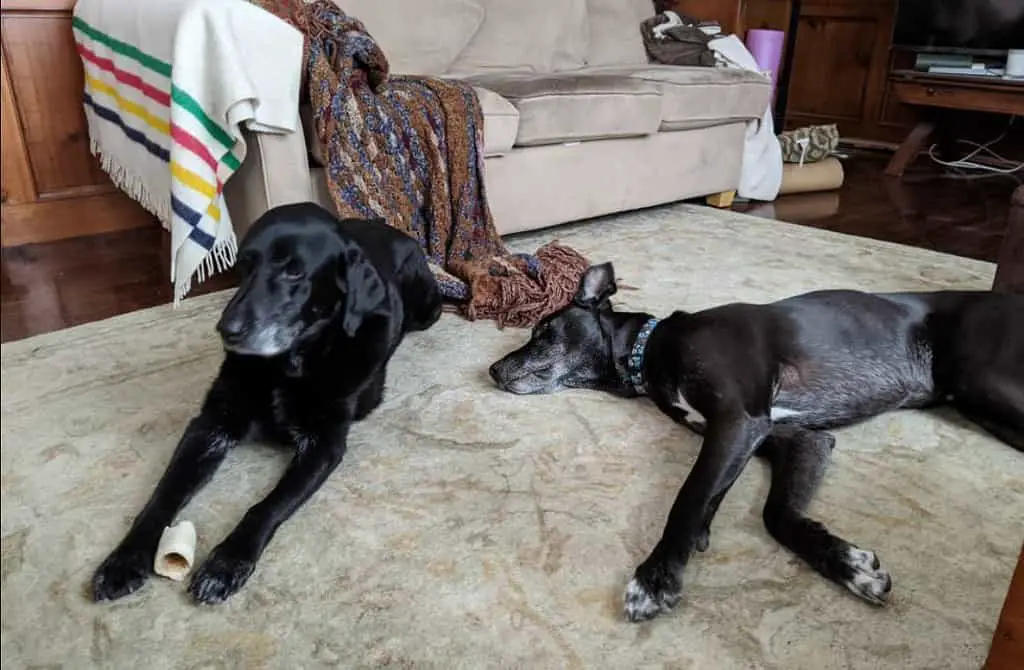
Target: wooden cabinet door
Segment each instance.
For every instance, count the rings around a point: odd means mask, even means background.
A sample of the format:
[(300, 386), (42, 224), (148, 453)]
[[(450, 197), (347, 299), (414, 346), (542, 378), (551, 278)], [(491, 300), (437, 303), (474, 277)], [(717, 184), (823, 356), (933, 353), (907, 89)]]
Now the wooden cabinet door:
[(814, 124), (837, 123), (843, 138), (892, 143), (900, 141), (916, 121), (913, 111), (900, 103), (891, 95), (889, 78), (891, 42), (897, 0), (748, 0), (745, 22), (748, 28), (763, 27), (789, 31), (790, 12), (799, 11), (785, 113), (785, 126), (791, 128)]
[(867, 137), (875, 135), (885, 100), (889, 56), (895, 4), (894, 0), (805, 0), (801, 6), (794, 51), (786, 116), (789, 127), (820, 123), (837, 122), (842, 136)]
[(152, 216), (113, 185), (91, 155), (82, 103), (83, 71), (72, 34), (71, 11), (75, 0), (3, 0), (0, 9), (2, 28), (2, 81), (2, 212), (0, 227), (3, 247), (157, 224)]

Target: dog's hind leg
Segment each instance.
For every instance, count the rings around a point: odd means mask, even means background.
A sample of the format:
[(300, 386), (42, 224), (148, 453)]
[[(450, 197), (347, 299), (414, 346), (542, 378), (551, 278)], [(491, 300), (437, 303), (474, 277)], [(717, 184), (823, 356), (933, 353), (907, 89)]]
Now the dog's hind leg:
[(950, 352), (941, 358), (941, 349), (936, 355), (939, 370), (948, 370), (940, 379), (951, 397), (951, 403), (966, 417), (997, 438), (1016, 449), (1024, 451), (1024, 296), (992, 296), (987, 299), (977, 299), (961, 313), (959, 328), (950, 338)]
[(957, 381), (953, 394), (953, 404), (966, 417), (1003, 442), (1019, 450), (1024, 451), (1024, 380), (1015, 379), (1008, 374), (976, 370)]
[(829, 433), (812, 431), (794, 426), (776, 424), (772, 433), (758, 451), (758, 455), (767, 459), (771, 465), (772, 477), (769, 494), (763, 513), (764, 525), (774, 538), (825, 577), (844, 586), (860, 598), (877, 605), (883, 604), (891, 589), (891, 577), (881, 567), (874, 552), (863, 550), (832, 534), (820, 523), (805, 516), (804, 512), (816, 492), (827, 466), (835, 441)]

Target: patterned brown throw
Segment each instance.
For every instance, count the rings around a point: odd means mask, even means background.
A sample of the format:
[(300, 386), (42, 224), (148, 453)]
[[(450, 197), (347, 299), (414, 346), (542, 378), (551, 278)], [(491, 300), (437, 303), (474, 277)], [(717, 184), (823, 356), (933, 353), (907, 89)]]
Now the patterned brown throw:
[(318, 138), (325, 149), (327, 180), (334, 203), (342, 217), (379, 217), (417, 239), (430, 260), (444, 296), (468, 319), (494, 319), (501, 326), (530, 326), (570, 301), (588, 261), (572, 249), (552, 242), (531, 255), (510, 253), (497, 233), (487, 203), (483, 179), (483, 115), (473, 87), (462, 82), (427, 77), (389, 76), (387, 59), (360, 21), (347, 15), (330, 0), (248, 0), (297, 27), (305, 35), (305, 79)]

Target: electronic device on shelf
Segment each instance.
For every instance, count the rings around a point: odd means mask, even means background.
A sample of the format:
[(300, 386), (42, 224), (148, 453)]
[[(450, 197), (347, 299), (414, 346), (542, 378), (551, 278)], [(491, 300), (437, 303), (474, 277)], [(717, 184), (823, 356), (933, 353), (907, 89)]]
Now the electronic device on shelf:
[(953, 57), (991, 57), (1005, 61), (1008, 49), (1024, 49), (1024, 0), (899, 0), (893, 36), (894, 47)]
[(915, 69), (923, 73), (982, 78), (1012, 78), (1017, 72), (1007, 73), (1007, 61), (1012, 51), (1024, 50), (1024, 0), (898, 0), (893, 39), (894, 47), (915, 52)]

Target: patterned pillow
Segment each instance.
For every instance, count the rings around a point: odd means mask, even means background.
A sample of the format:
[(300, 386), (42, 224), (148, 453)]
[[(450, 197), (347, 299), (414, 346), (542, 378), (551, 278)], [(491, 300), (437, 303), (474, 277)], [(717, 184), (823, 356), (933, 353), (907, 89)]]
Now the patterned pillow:
[(782, 150), (783, 161), (790, 163), (808, 163), (820, 161), (834, 153), (838, 147), (839, 137), (838, 129), (836, 123), (826, 125), (808, 126), (781, 133), (778, 137)]

